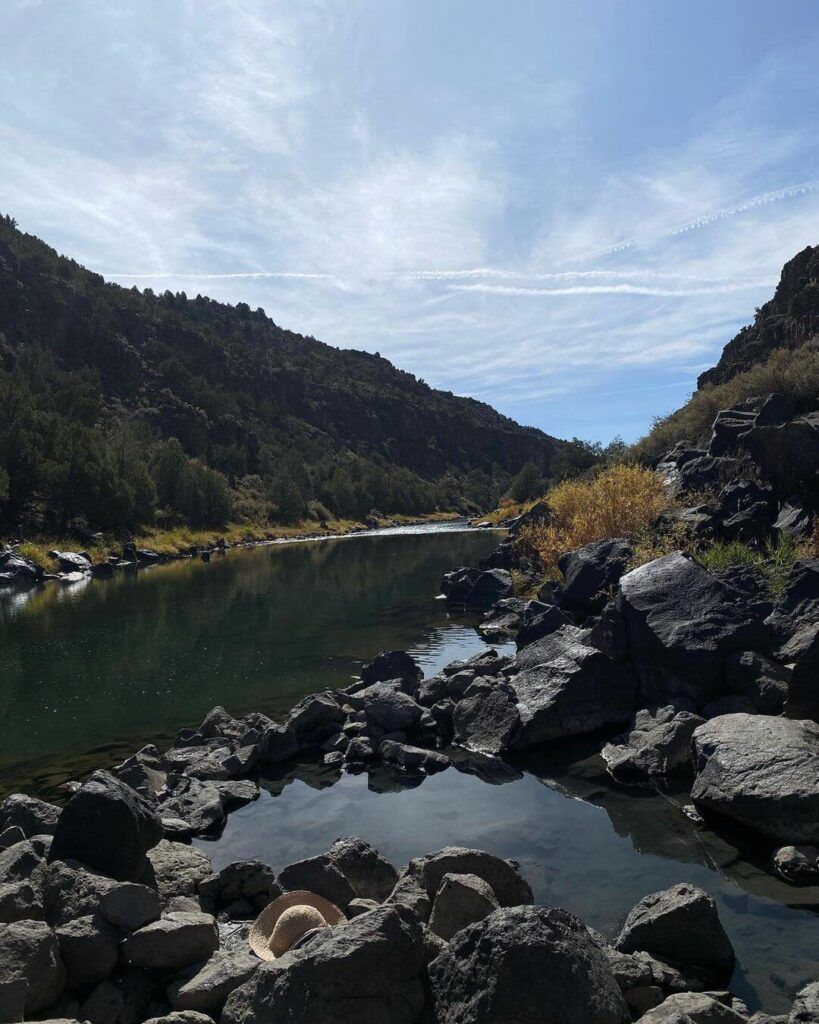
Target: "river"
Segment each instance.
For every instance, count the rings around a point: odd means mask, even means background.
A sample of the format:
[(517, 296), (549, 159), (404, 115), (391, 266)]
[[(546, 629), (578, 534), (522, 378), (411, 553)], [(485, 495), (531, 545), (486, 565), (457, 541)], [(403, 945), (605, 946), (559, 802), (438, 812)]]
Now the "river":
[[(497, 543), (497, 535), (453, 526), (413, 527), (342, 539), (284, 544), (228, 553), (210, 563), (178, 562), (117, 579), (0, 597), (0, 678), (2, 682), (0, 786), (54, 795), (62, 782), (96, 766), (111, 764), (148, 740), (169, 739), (182, 724), (196, 724), (217, 702), (236, 714), (253, 708), (280, 715), (305, 693), (346, 684), (380, 649), (407, 649), (428, 673), (484, 647), (471, 619), (452, 617), (436, 596), (440, 575), (456, 564), (474, 564)], [(767, 874), (768, 849), (759, 849), (747, 835), (701, 831), (681, 812), (687, 794), (619, 786), (607, 778), (592, 743), (563, 746), (509, 764), (461, 755), (447, 771), (408, 786), (390, 771), (353, 775), (293, 764), (263, 781), (261, 799), (232, 814), (221, 838), (198, 842), (217, 866), (252, 856), (277, 866), (321, 852), (338, 835), (361, 835), (397, 864), (447, 844), (472, 845), (519, 860), (539, 902), (564, 906), (611, 936), (631, 906), (645, 894), (681, 881), (693, 881), (713, 893), (739, 960), (732, 987), (752, 1006), (782, 1013), (799, 987), (819, 974), (819, 887), (793, 888)]]

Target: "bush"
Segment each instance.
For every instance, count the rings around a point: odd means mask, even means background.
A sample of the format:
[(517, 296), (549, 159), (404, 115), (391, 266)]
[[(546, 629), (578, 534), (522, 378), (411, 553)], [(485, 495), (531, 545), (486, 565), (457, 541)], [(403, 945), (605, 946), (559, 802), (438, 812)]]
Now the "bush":
[(559, 484), (545, 496), (553, 514), (552, 522), (524, 526), (518, 535), (517, 546), (519, 553), (529, 556), (536, 556), (548, 576), (559, 576), (557, 561), (561, 555), (591, 542), (614, 537), (626, 537), (637, 540), (649, 533), (651, 525), (661, 511), (670, 504), (666, 486), (653, 471), (635, 465), (619, 464), (604, 470), (591, 480), (568, 480)]
[(775, 392), (792, 396), (801, 406), (813, 402), (819, 392), (819, 343), (814, 341), (794, 350), (782, 349), (775, 351), (767, 361), (737, 375), (727, 382), (695, 392), (685, 406), (668, 416), (656, 420), (649, 434), (634, 444), (633, 454), (640, 458), (652, 459), (662, 455), (671, 449), (678, 441), (687, 440), (694, 444), (700, 444), (708, 440), (714, 419), (719, 411), (737, 404), (749, 398)]

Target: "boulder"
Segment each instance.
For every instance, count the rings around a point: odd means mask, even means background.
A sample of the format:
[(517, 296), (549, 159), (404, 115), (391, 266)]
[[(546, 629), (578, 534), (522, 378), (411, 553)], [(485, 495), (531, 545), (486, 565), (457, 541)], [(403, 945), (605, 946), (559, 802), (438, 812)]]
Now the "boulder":
[(298, 752), (299, 746), (295, 731), (287, 726), (273, 724), (265, 730), (259, 743), (257, 756), (259, 763), (263, 765), (278, 764), (295, 756)]
[(100, 913), (81, 916), (56, 928), (61, 958), (66, 968), (68, 988), (74, 989), (93, 984), (107, 978), (116, 966), (119, 952), (120, 934)]
[(290, 951), (276, 961), (262, 964), (249, 981), (233, 991), (228, 998), (221, 1018), (222, 1024), (279, 1024), (284, 1021), (314, 1024), (416, 1024), (422, 1011), (424, 995), (420, 978), (426, 956), (420, 922), (410, 910), (397, 906), (383, 906), (350, 921), (342, 927), (327, 929), (302, 948)]
[(662, 704), (678, 698), (688, 698), (700, 706), (721, 695), (723, 687), (723, 666), (727, 656), (738, 651), (763, 649), (769, 641), (769, 631), (752, 613), (741, 593), (716, 578), (690, 557), (678, 552), (650, 561), (622, 577), (616, 606), (625, 623), (630, 655), (637, 672), (643, 697), (647, 704)]
[(516, 702), (517, 696), (511, 685), (499, 683), (484, 690), (480, 690), (458, 701), (453, 710), (453, 733), (455, 742), (477, 751), (496, 754), (508, 749), (520, 726), (520, 714)]
[(319, 746), (331, 735), (337, 731), (344, 720), (344, 714), (336, 700), (327, 694), (319, 694), (305, 698), (291, 712), (285, 724), (296, 734), (299, 750), (313, 749)]
[(784, 587), (778, 597), (772, 612), (766, 622), (774, 631), (780, 643), (785, 644), (807, 623), (816, 623), (819, 619), (819, 559), (798, 559), (792, 566)]
[(773, 528), (781, 537), (782, 535), (798, 540), (808, 539), (812, 534), (814, 518), (814, 511), (813, 504), (807, 502), (799, 495), (794, 495), (787, 499), (781, 506), (776, 519), (773, 524)]
[(778, 663), (752, 650), (729, 655), (725, 664), (725, 676), (728, 689), (732, 693), (746, 697), (752, 700), (757, 710), (763, 714), (770, 715), (779, 715), (788, 696), (790, 672)]
[(466, 595), (464, 602), (465, 606), (470, 609), (485, 611), (498, 601), (510, 595), (513, 588), (512, 577), (507, 569), (489, 569), (481, 572), (474, 581), (473, 585)]
[(423, 708), (409, 696), (385, 683), (377, 683), (356, 695), (357, 703), (364, 708), (367, 721), (383, 733), (389, 733), (399, 731), (409, 732), (417, 726), (423, 713)]
[(60, 955), (59, 944), (55, 932), (42, 921), (20, 921), (0, 926), (0, 978), (5, 982), (26, 981), (28, 986), (25, 998), (25, 1012), (27, 1016), (37, 1013), (52, 1004), (63, 992), (66, 982), (66, 970)]
[(522, 624), (517, 632), (516, 641), (518, 649), (525, 647), (551, 634), (564, 625), (571, 624), (571, 618), (554, 604), (548, 604), (538, 601), (531, 601), (528, 605), (524, 614)]
[(157, 813), (148, 801), (107, 771), (97, 771), (71, 798), (58, 819), (49, 854), (49, 861), (76, 860), (115, 879), (137, 881), (146, 870), (146, 852), (162, 839), (162, 826)]
[(29, 984), (27, 979), (23, 977), (19, 977), (12, 979), (0, 979), (0, 1020), (16, 1024), (24, 1020), (26, 998)]
[[(187, 836), (201, 835), (221, 831), (226, 821), (226, 814), (222, 794), (215, 784), (206, 782), (180, 774), (169, 774), (166, 789), (159, 807), (163, 819), (168, 818), (178, 819), (188, 824)], [(175, 834), (180, 835), (177, 828)]]
[(692, 773), (691, 741), (694, 730), (704, 722), (702, 718), (687, 711), (680, 711), (672, 705), (661, 708), (641, 711), (636, 714), (626, 735), (606, 745), (601, 752), (608, 769), (614, 777), (625, 781), (649, 777), (660, 777)]
[(398, 877), (397, 870), (380, 853), (364, 840), (351, 837), (340, 837), (334, 841), (327, 854), (331, 861), (346, 878), (355, 892), (357, 898), (384, 901), (393, 889)]
[(663, 510), (657, 517), (652, 525), (652, 531), (658, 534), (676, 537), (682, 535), (687, 538), (699, 540), (707, 540), (715, 537), (719, 529), (719, 519), (716, 508), (712, 505), (706, 504), (681, 508), (675, 507)]
[(390, 740), (383, 740), (379, 747), (379, 751), (384, 761), (393, 764), (407, 771), (414, 772), (422, 771), (427, 773), (444, 770), (449, 767), (450, 759), (442, 753)]
[(154, 745), (146, 745), (135, 754), (111, 769), (112, 774), (150, 800), (155, 800), (165, 787), (169, 766)]
[(27, 838), (40, 835), (53, 835), (61, 812), (60, 808), (44, 801), (21, 793), (15, 793), (5, 798), (0, 806), (0, 832), (12, 827), (19, 827)]
[(813, 722), (746, 714), (733, 714), (713, 719), (695, 730), (692, 742), (696, 776), (691, 796), (698, 807), (710, 809), (733, 818), (781, 843), (819, 844), (819, 725)]
[(323, 854), (292, 863), (281, 870), (276, 880), (282, 891), (308, 890), (314, 892), (335, 904), (343, 910), (357, 894), (347, 878), (342, 873), (328, 854)]
[(788, 1020), (788, 1024), (815, 1024), (819, 1019), (819, 982), (812, 982), (799, 991), (794, 1001)]
[(277, 887), (275, 871), (269, 866), (257, 860), (249, 860), (231, 863), (199, 882), (198, 889), (203, 908), (215, 914), (220, 910), (240, 900), (245, 901), (258, 913), (274, 898), (281, 893)]
[(484, 1024), (519, 1021), (534, 1024), (621, 1024), (629, 1019), (626, 1005), (606, 959), (577, 918), (563, 910), (538, 907), (517, 907), (498, 911), (456, 933), (446, 949), (428, 967), (432, 1002), (437, 1020), (449, 1024)]
[(777, 873), (788, 881), (799, 884), (815, 884), (819, 879), (819, 847), (803, 845), (799, 846), (789, 845), (781, 848), (776, 851), (773, 858), (774, 867)]
[(413, 693), (417, 687), (422, 675), (421, 669), (412, 657), (405, 652), (397, 651), (381, 652), (377, 657), (362, 668), (361, 677), (362, 682), (367, 686), (378, 682), (392, 680), (400, 680), (404, 691), (408, 693)]
[(417, 879), (407, 875), (402, 875), (398, 880), (392, 891), (384, 902), (384, 906), (395, 905), (402, 906), (410, 909), (421, 922), (428, 922), (431, 913), (432, 902), (429, 896)]
[(460, 567), (444, 575), (440, 583), (441, 591), (450, 603), (457, 605), (465, 605), (467, 597), (482, 571), (474, 567)]
[(742, 438), (742, 446), (751, 456), (764, 478), (773, 482), (780, 492), (786, 494), (802, 488), (815, 489), (819, 475), (819, 412), (811, 412), (784, 423), (769, 425), (757, 425)]
[(479, 632), (485, 637), (503, 639), (515, 635), (521, 627), (524, 613), (528, 605), (532, 603), (519, 598), (506, 598), (497, 602), (486, 612), (483, 620), (478, 627)]
[(145, 885), (134, 883), (122, 883), (109, 887), (100, 897), (100, 910), (106, 920), (124, 932), (134, 931), (159, 918), (161, 911), (160, 899), (157, 891)]
[(143, 1024), (212, 1024), (214, 1018), (207, 1014), (201, 1012), (188, 1010), (180, 1010), (171, 1012), (163, 1015), (149, 1018)]
[(58, 569), (60, 573), (90, 573), (92, 566), (90, 557), (86, 553), (81, 553), (54, 551), (49, 551), (49, 556), (57, 562)]
[(41, 582), (45, 574), (43, 568), (13, 551), (0, 552), (0, 585), (7, 584), (22, 586), (35, 584)]
[(157, 969), (180, 968), (207, 958), (218, 948), (219, 940), (215, 919), (209, 914), (190, 912), (171, 912), (165, 917), (142, 928), (128, 936), (122, 944), (123, 956), (126, 963), (140, 968)]
[(747, 1018), (711, 996), (701, 992), (685, 992), (671, 994), (657, 1007), (649, 1010), (638, 1019), (644, 1024), (747, 1024)]
[(22, 920), (44, 920), (44, 912), (42, 894), (39, 888), (24, 880), (0, 883), (0, 924), (7, 924)]
[(439, 890), (444, 874), (474, 874), (490, 885), (500, 905), (506, 907), (533, 903), (532, 889), (521, 876), (517, 862), (502, 859), (484, 851), (459, 847), (447, 847), (437, 851), (411, 860), (405, 870), (407, 878), (415, 879), (431, 900)]
[(29, 840), (23, 840), (10, 846), (0, 853), (0, 882), (9, 882), (33, 879), (37, 883), (45, 871), (45, 862), (40, 850), (35, 843)]
[(178, 896), (193, 896), (202, 880), (213, 874), (210, 859), (202, 851), (182, 843), (164, 840), (149, 852), (150, 875), (162, 899), (166, 901)]
[(819, 720), (819, 630), (817, 630), (810, 641), (794, 663), (789, 682), (785, 712), (789, 718), (799, 719), (804, 718)]
[(172, 1006), (177, 1010), (197, 1011), (212, 1014), (220, 1012), (227, 998), (232, 991), (250, 979), (262, 962), (248, 949), (235, 952), (217, 951), (202, 965), (197, 965), (173, 981), (168, 987), (167, 994)]
[(553, 520), (553, 514), (551, 509), (546, 501), (538, 501), (529, 509), (513, 520), (509, 525), (509, 533), (514, 538), (524, 527), (543, 524), (547, 524)]
[(660, 960), (702, 970), (712, 979), (717, 982), (730, 980), (734, 965), (734, 951), (720, 921), (713, 897), (697, 886), (687, 883), (681, 883), (662, 891), (653, 893), (643, 898), (629, 913), (615, 942), (616, 949), (628, 953), (643, 951)]
[(615, 538), (595, 542), (563, 555), (558, 561), (558, 565), (565, 578), (559, 594), (559, 603), (562, 608), (585, 614), (599, 610), (606, 598), (605, 592), (614, 588), (623, 574), (633, 553), (633, 547), (627, 539)]
[(556, 739), (585, 734), (624, 723), (633, 712), (637, 696), (636, 681), (628, 668), (585, 643), (583, 632), (569, 625), (522, 650), (515, 662), (521, 670), (512, 680), (521, 725), (510, 740), (512, 748), (525, 748)]
[(14, 825), (3, 829), (0, 833), (0, 852), (4, 851), (20, 842), (25, 841), (26, 836), (23, 830), (18, 826)]
[(448, 942), (461, 929), (486, 917), (500, 906), (491, 886), (478, 876), (470, 874), (445, 874), (435, 896), (429, 923), (430, 930), (441, 938)]

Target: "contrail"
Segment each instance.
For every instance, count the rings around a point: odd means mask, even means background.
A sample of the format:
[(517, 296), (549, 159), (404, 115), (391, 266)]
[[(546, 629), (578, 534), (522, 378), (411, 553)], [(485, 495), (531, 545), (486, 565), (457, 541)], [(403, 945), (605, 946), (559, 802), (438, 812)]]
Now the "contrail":
[[(819, 181), (811, 180), (757, 195), (746, 200), (703, 215), (693, 220), (678, 225), (662, 233), (661, 237), (672, 238), (709, 225), (717, 221), (727, 219), (752, 209), (814, 192), (819, 186)], [(639, 241), (632, 237), (615, 243), (605, 248), (576, 258), (580, 260), (588, 260), (615, 254), (633, 248)]]
[(453, 291), (465, 291), (499, 295), (532, 297), (586, 295), (635, 295), (665, 297), (720, 294), (776, 285), (774, 278), (763, 281), (719, 284), (721, 285), (676, 289), (625, 284), (599, 285), (583, 285), (553, 288), (530, 288), (488, 284), (448, 285), (447, 289)]
[(148, 280), (167, 279), (178, 279), (201, 280), (224, 279), (269, 278), (296, 279), (332, 279), (335, 275), (321, 273), (284, 272), (274, 271), (239, 272), (221, 273), (191, 273), (182, 271), (176, 272), (142, 273), (110, 272), (100, 272), (102, 277), (111, 278), (144, 279)]

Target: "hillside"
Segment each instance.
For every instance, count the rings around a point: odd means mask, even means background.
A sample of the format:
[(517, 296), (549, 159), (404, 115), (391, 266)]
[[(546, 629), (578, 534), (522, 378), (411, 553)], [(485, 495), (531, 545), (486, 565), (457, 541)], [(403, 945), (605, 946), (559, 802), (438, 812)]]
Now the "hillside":
[(232, 516), (289, 520), (305, 514), (309, 502), (320, 502), (332, 515), (363, 516), (372, 508), (400, 514), (486, 506), (497, 500), (511, 477), (530, 461), (545, 473), (564, 443), (504, 417), (484, 403), (433, 389), (376, 354), (336, 348), (278, 327), (261, 309), (227, 305), (204, 297), (128, 289), (109, 283), (21, 230), (7, 217), (0, 219), (0, 513), (6, 527), (32, 523), (58, 532), (75, 519), (95, 528), (117, 528), (154, 520), (214, 526)]
[(795, 399), (797, 411), (815, 408), (819, 392), (819, 247), (808, 247), (785, 264), (773, 298), (758, 309), (753, 323), (743, 329), (727, 343), (716, 366), (700, 375), (697, 389), (685, 405), (669, 415), (658, 419), (649, 433), (634, 445), (633, 453), (641, 458), (656, 459), (681, 441), (698, 444), (707, 440), (716, 414), (722, 409), (734, 406), (750, 398), (774, 392), (788, 395)]

